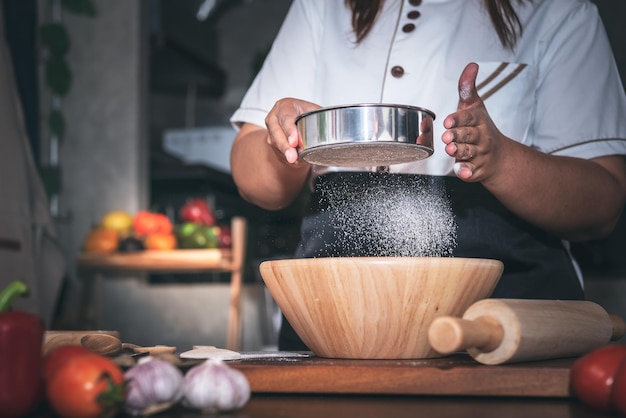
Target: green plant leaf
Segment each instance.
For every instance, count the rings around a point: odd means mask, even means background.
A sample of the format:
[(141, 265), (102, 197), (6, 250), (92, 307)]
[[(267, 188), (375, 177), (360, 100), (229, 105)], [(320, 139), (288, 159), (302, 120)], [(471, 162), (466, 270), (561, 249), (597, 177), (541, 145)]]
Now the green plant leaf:
[(73, 13), (77, 14), (81, 14), (92, 17), (97, 14), (95, 6), (91, 0), (62, 0), (61, 2), (64, 9)]
[(51, 55), (58, 57), (65, 55), (68, 52), (70, 45), (69, 37), (66, 29), (64, 25), (57, 23), (48, 23), (40, 26), (39, 33), (42, 46), (48, 49)]
[(55, 136), (61, 141), (64, 135), (65, 131), (65, 120), (63, 115), (61, 111), (57, 109), (52, 109), (48, 115), (48, 126), (51, 134)]
[(71, 85), (71, 72), (67, 63), (64, 59), (55, 57), (53, 56), (48, 59), (45, 64), (45, 78), (47, 84), (54, 93), (60, 96), (64, 96), (68, 92)]
[(40, 177), (49, 199), (53, 195), (58, 195), (62, 190), (61, 175), (61, 171), (60, 167), (44, 166), (46, 167), (40, 167)]

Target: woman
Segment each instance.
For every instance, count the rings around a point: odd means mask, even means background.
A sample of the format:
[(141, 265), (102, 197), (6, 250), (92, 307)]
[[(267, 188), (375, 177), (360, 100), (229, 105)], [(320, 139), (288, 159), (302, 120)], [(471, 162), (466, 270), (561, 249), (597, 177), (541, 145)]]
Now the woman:
[[(595, 6), (587, 0), (405, 0), (326, 2), (294, 0), (265, 64), (230, 121), (240, 128), (232, 148), (231, 169), (242, 197), (270, 211), (288, 206), (302, 191), (310, 178), (314, 188), (302, 227), (302, 242), (297, 257), (370, 254), (370, 249), (327, 246), (339, 236), (327, 223), (355, 201), (329, 202), (328, 191), (348, 185), (361, 193), (390, 183), (405, 191), (423, 186), (448, 196), (456, 225), (452, 255), (501, 259), (506, 268), (493, 297), (583, 299), (582, 282), (567, 248), (567, 241), (599, 238), (610, 232), (620, 217), (626, 196), (626, 98), (606, 36)], [(390, 166), (390, 175), (377, 175), (374, 167), (362, 169), (310, 166), (297, 157), (300, 140), (294, 121), (300, 114), (320, 107), (353, 103), (397, 103), (426, 107), (438, 115), (434, 125), (435, 153), (425, 160)], [(285, 323), (279, 344), (282, 349), (303, 348)]]

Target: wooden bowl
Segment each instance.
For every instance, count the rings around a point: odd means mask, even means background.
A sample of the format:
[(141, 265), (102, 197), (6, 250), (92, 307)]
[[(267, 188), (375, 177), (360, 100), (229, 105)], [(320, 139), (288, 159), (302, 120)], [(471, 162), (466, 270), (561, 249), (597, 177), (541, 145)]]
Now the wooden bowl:
[(430, 347), (428, 340), (428, 329), (434, 318), (446, 315), (461, 316), (468, 307), (476, 301), (490, 296), (504, 270), (501, 261), (484, 259), (419, 257), (334, 257), (326, 258), (272, 260), (261, 263), (260, 273), (274, 299), (298, 335), (315, 354), (321, 357), (359, 359), (416, 359), (442, 356)]

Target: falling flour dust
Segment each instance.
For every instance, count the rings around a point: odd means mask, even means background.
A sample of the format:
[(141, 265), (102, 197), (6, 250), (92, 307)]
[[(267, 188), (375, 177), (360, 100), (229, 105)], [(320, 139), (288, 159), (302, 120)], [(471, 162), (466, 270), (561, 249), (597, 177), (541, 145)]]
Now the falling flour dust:
[[(325, 216), (326, 228), (332, 228), (332, 242), (325, 242), (327, 256), (343, 256), (347, 255), (368, 256), (440, 257), (451, 256), (456, 244), (456, 225), (450, 203), (442, 185), (422, 177), (393, 175), (389, 174), (377, 175), (366, 175), (368, 181), (331, 181), (318, 183), (317, 189)], [(360, 173), (359, 178), (363, 179), (364, 173)]]

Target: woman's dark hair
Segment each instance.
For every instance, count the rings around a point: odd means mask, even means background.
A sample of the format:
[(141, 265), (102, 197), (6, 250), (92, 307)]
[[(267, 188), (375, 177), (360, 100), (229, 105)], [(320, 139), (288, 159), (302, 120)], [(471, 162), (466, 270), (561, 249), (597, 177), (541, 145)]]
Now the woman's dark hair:
[[(513, 0), (484, 0), (484, 2), (496, 32), (503, 46), (510, 49), (514, 49), (518, 38), (522, 33), (523, 29), (520, 21), (512, 5)], [(356, 42), (359, 43), (365, 38), (372, 28), (377, 16), (383, 5), (384, 0), (345, 0), (345, 2), (352, 12), (352, 24), (356, 37)], [(519, 4), (525, 0), (516, 0)]]

